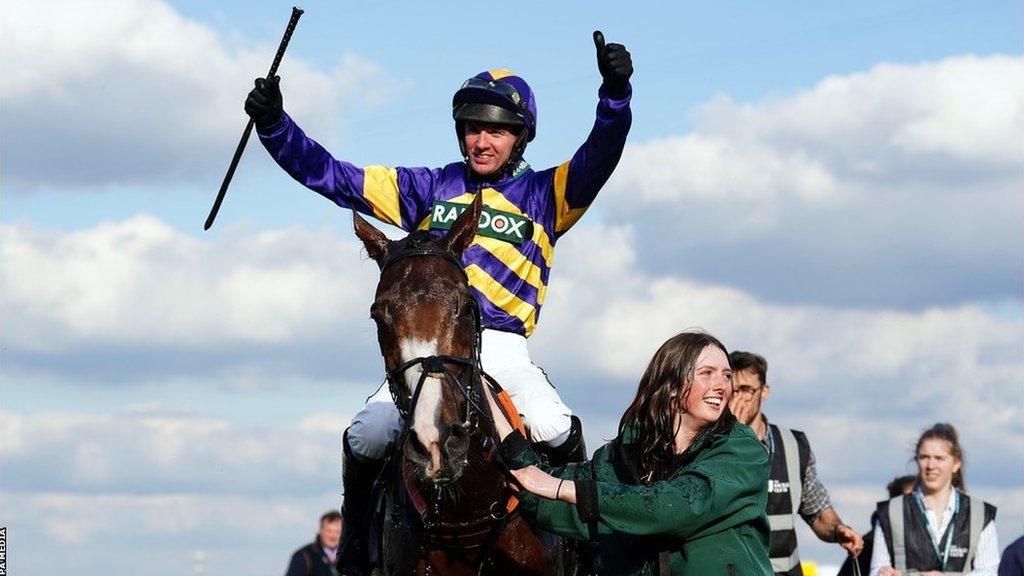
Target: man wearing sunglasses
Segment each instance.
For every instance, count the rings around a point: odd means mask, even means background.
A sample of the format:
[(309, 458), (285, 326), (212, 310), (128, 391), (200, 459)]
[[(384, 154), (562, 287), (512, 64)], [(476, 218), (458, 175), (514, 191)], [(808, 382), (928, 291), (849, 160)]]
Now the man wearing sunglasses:
[[(244, 105), (269, 153), (294, 179), (344, 208), (356, 210), (408, 231), (421, 229), (443, 234), (477, 194), (482, 194), (484, 207), (475, 241), (461, 256), (471, 289), (479, 304), (483, 327), (481, 357), (483, 368), (510, 393), (533, 440), (554, 465), (587, 458), (580, 422), (564, 404), (542, 370), (531, 362), (525, 340), (535, 328), (545, 298), (555, 244), (584, 214), (613, 171), (621, 155), (631, 123), (629, 79), (633, 71), (630, 53), (620, 44), (607, 44), (598, 30), (593, 35), (602, 80), (595, 122), (589, 136), (570, 159), (556, 167), (534, 172), (522, 154), (537, 132), (537, 108), (533, 92), (524, 79), (507, 70), (485, 71), (465, 81), (453, 97), (452, 112), (462, 160), (440, 168), (358, 167), (337, 159), (308, 137), (284, 111), (278, 77), (257, 80)], [(348, 572), (366, 572), (365, 530), (370, 487), (379, 470), (388, 443), (394, 441), (402, 423), (386, 386), (382, 386), (353, 420), (343, 437), (343, 468), (345, 532), (343, 560)]]

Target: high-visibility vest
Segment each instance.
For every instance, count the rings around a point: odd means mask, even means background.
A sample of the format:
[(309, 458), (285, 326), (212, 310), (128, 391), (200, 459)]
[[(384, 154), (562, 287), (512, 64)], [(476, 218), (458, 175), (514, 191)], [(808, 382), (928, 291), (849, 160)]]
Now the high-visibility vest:
[(769, 423), (769, 433), (772, 437), (771, 469), (769, 474), (767, 511), (771, 530), (770, 560), (775, 573), (787, 576), (803, 576), (797, 545), (795, 522), (803, 495), (803, 480), (810, 457), (809, 444), (804, 433), (775, 425)]
[(900, 496), (878, 504), (878, 516), (890, 555), (892, 567), (907, 575), (933, 570), (949, 575), (966, 574), (972, 570), (981, 531), (995, 519), (996, 510), (994, 506), (956, 490), (953, 495), (958, 498), (953, 518), (936, 546), (930, 534), (923, 510), (915, 495)]

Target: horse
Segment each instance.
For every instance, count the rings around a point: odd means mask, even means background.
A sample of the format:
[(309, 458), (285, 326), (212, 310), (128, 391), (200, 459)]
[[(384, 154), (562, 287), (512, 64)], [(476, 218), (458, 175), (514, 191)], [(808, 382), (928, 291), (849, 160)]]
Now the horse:
[(482, 208), (479, 194), (441, 238), (426, 231), (416, 231), (394, 242), (353, 211), (355, 233), (382, 270), (370, 314), (377, 327), (377, 335), (392, 396), (405, 421), (378, 482), (370, 532), (373, 563), (384, 576), (425, 575), (429, 574), (561, 576), (563, 547), (552, 536), (533, 530), (515, 509), (514, 491), (496, 460), (497, 436), (483, 386), (499, 387), (483, 372), (480, 362), (480, 314), (459, 257), (474, 240)]

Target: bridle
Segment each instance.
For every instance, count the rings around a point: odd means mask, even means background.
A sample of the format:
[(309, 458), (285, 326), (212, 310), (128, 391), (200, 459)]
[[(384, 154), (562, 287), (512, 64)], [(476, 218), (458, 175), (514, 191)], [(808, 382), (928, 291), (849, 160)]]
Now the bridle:
[[(403, 424), (392, 454), (377, 483), (388, 476), (387, 470), (404, 462), (400, 452), (405, 445), (423, 386), (428, 376), (437, 375), (448, 377), (467, 401), (462, 426), (468, 437), (478, 436), (490, 459), (496, 452), (493, 418), (485, 398), (483, 387), (485, 379), (493, 390), (501, 390), (493, 378), (483, 370), (480, 357), (482, 329), (480, 309), (475, 297), (470, 299), (474, 321), (474, 336), (467, 356), (436, 355), (413, 358), (385, 372), (386, 378), (393, 401), (403, 419)], [(477, 551), (481, 553), (479, 569), (483, 568), (489, 550), (494, 544), (510, 517), (507, 497), (499, 498), (482, 517), (454, 522), (429, 517), (425, 500), (416, 501), (415, 487), (405, 483), (418, 515), (419, 526), (406, 525), (407, 530), (420, 541), (421, 547), (431, 546), (452, 551)], [(426, 244), (405, 249), (385, 258), (379, 265), (382, 274), (395, 263), (408, 258), (432, 256), (440, 257), (456, 268), (468, 284), (468, 278), (461, 262), (448, 251), (436, 245)], [(418, 366), (422, 369), (411, 394), (401, 383), (406, 370)], [(441, 491), (435, 492), (435, 510), (439, 508)], [(489, 430), (482, 430), (481, 421), (490, 424)], [(464, 381), (458, 377), (460, 372), (469, 374)], [(408, 471), (402, 470), (404, 482)]]
[[(482, 328), (481, 315), (477, 301), (471, 297), (470, 302), (474, 320), (474, 335), (468, 357), (438, 355), (413, 358), (386, 372), (386, 378), (392, 398), (404, 422), (398, 446), (403, 446), (424, 383), (429, 375), (443, 375), (451, 379), (467, 401), (463, 429), (471, 435), (478, 429), (480, 417), (492, 422), (491, 413), (481, 407), (485, 404), (482, 383), (484, 378), (491, 378), (483, 371), (480, 356)], [(382, 275), (395, 262), (414, 257), (438, 256), (454, 266), (468, 283), (468, 278), (461, 262), (448, 251), (432, 245), (425, 245), (411, 248), (388, 256), (380, 265)], [(405, 392), (400, 382), (405, 372), (415, 366), (421, 367), (420, 376), (411, 394)], [(467, 382), (461, 381), (450, 365), (460, 366), (469, 370)]]

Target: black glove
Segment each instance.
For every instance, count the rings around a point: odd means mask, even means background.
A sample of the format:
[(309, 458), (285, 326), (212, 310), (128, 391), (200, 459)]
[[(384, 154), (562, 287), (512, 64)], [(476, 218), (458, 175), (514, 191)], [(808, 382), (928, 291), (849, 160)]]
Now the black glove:
[(624, 96), (629, 79), (633, 72), (632, 60), (630, 54), (622, 44), (613, 43), (606, 45), (602, 31), (594, 31), (593, 36), (596, 49), (599, 70), (603, 78), (605, 87), (612, 96)]
[(261, 78), (255, 79), (255, 87), (249, 94), (245, 102), (245, 111), (253, 120), (257, 128), (270, 128), (279, 122), (283, 115), (283, 100), (279, 85), (280, 77), (275, 76), (268, 80)]

